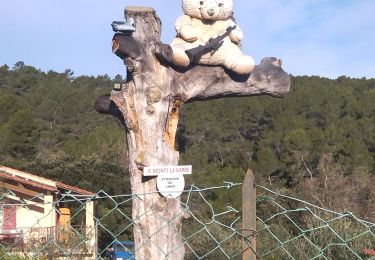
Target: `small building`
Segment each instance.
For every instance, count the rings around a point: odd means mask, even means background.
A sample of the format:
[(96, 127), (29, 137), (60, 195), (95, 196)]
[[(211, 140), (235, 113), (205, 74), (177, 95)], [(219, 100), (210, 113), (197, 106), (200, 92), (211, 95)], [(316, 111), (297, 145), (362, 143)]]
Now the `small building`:
[(22, 254), (28, 257), (41, 256), (51, 259), (83, 259), (96, 259), (97, 245), (97, 232), (95, 226), (94, 203), (92, 199), (95, 194), (85, 190), (7, 167), (0, 165), (0, 249), (6, 254)]

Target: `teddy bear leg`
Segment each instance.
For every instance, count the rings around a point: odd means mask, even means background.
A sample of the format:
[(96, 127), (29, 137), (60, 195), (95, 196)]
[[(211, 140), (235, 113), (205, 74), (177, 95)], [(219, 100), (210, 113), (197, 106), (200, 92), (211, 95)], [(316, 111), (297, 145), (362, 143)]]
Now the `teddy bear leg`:
[(225, 66), (230, 69), (239, 74), (248, 74), (254, 69), (255, 63), (254, 59), (251, 57), (246, 55), (240, 54), (235, 55), (231, 54), (233, 55), (228, 55), (225, 61)]
[(173, 52), (173, 63), (180, 67), (187, 67), (190, 63), (189, 57), (187, 55), (184, 48), (178, 46), (174, 46), (173, 48), (172, 46)]

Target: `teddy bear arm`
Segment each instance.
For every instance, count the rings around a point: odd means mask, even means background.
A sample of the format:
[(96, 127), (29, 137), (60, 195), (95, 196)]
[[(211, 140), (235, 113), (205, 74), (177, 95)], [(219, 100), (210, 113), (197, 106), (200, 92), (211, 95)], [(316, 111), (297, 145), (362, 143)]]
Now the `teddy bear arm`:
[(183, 15), (178, 18), (175, 24), (176, 30), (179, 36), (180, 37), (184, 40), (188, 42), (192, 42), (198, 39), (197, 35), (198, 36), (196, 31), (192, 25), (192, 19), (191, 17), (187, 15)]
[(234, 22), (232, 20), (230, 23), (230, 26), (234, 26), (235, 25), (236, 27), (230, 34), (229, 36), (232, 42), (237, 43), (239, 43), (243, 38), (243, 33), (239, 26)]

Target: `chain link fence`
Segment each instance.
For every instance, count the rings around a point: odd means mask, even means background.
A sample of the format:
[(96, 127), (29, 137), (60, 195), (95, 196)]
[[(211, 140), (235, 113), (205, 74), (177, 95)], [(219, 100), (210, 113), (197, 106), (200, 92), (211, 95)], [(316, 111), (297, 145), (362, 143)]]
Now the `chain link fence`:
[[(129, 255), (131, 259), (136, 250), (140, 250), (142, 245), (132, 246), (132, 234), (135, 223), (131, 217), (132, 200), (141, 195), (130, 194), (114, 196), (101, 191), (92, 196), (78, 195), (71, 192), (59, 194), (59, 200), (47, 202), (43, 195), (21, 197), (11, 190), (2, 190), (0, 202), (0, 259), (110, 259), (116, 250)], [(305, 201), (277, 193), (265, 187), (257, 186), (257, 231), (252, 232), (257, 241), (256, 255), (258, 259), (375, 259), (375, 224), (358, 218), (350, 212), (339, 213), (316, 206)], [(182, 239), (186, 252), (185, 259), (242, 259), (242, 253), (245, 249), (243, 241), (248, 241), (247, 246), (252, 247), (249, 237), (244, 237), (241, 220), (241, 212), (233, 207), (235, 201), (242, 200), (239, 196), (242, 184), (227, 182), (222, 186), (201, 189), (193, 185), (183, 193), (179, 201), (188, 218), (183, 222)], [(220, 193), (233, 193), (233, 204), (224, 206), (217, 204), (216, 195)], [(154, 205), (149, 205), (148, 209), (152, 213)], [(49, 223), (59, 223), (56, 225), (49, 225)], [(165, 220), (166, 224), (172, 220)]]
[(375, 224), (358, 218), (352, 212), (345, 212), (341, 213), (326, 209), (320, 207), (299, 199), (277, 193), (265, 187), (258, 186), (259, 195), (257, 199), (257, 209), (258, 253), (260, 259), (351, 259), (375, 259)]

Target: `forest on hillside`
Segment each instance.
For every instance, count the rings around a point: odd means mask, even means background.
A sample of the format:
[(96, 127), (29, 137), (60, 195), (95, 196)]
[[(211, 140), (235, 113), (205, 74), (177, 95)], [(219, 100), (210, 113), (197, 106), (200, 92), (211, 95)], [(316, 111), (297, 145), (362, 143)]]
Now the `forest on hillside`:
[[(242, 182), (248, 166), (253, 169), (258, 184), (307, 200), (315, 204), (340, 211), (351, 211), (366, 219), (375, 220), (375, 79), (354, 79), (343, 76), (335, 79), (301, 76), (292, 78), (292, 90), (286, 98), (280, 99), (264, 96), (216, 100), (187, 104), (183, 106), (177, 140), (181, 158), (180, 164), (193, 164), (193, 175), (187, 178), (187, 183), (193, 183), (200, 187), (212, 187), (227, 181)], [(52, 71), (45, 72), (18, 61), (12, 68), (6, 65), (0, 66), (0, 164), (20, 169), (96, 192), (102, 190), (112, 194), (130, 194), (127, 172), (126, 143), (123, 127), (114, 118), (98, 114), (93, 107), (97, 96), (110, 92), (114, 82), (109, 76), (75, 76), (69, 69), (62, 73)], [(209, 198), (217, 205), (232, 205), (240, 209), (240, 202), (228, 195), (217, 193)]]

